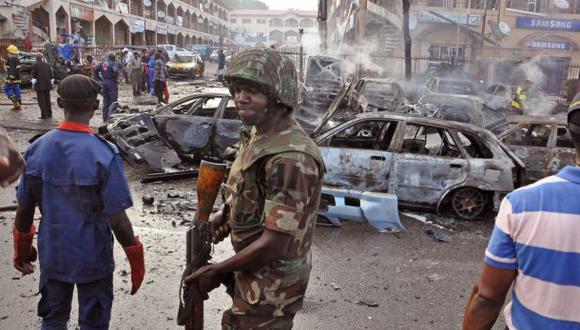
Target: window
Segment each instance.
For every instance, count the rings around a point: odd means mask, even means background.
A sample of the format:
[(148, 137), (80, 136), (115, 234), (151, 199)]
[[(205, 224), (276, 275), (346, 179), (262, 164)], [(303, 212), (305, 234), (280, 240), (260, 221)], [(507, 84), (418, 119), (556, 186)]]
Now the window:
[(266, 20), (264, 19), (257, 19), (257, 24), (266, 24)]
[(230, 21), (230, 23), (236, 24), (237, 23), (237, 19), (235, 18), (231, 18)]
[(232, 120), (240, 120), (238, 113), (236, 108), (234, 99), (229, 99), (227, 102), (223, 117), (223, 119)]
[(478, 138), (472, 135), (466, 133), (460, 132), (456, 132), (464, 149), (470, 157), (474, 158), (478, 158), (489, 159), (493, 158), (493, 154), (489, 148)]
[(539, 147), (547, 147), (551, 132), (551, 128), (549, 126), (542, 124), (529, 124), (516, 129), (503, 139), (508, 145), (534, 146)]
[(385, 149), (381, 143), (381, 133), (387, 123), (394, 128), (396, 124), (384, 121), (364, 121), (345, 128), (332, 136), (328, 144), (329, 147), (380, 150)]
[(444, 129), (421, 125), (415, 124), (407, 124), (405, 128), (405, 133), (401, 152), (406, 153), (426, 155), (459, 158), (463, 158), (458, 148), (448, 132)]
[(573, 148), (575, 148), (574, 144), (573, 144), (571, 136), (566, 126), (558, 125), (557, 128), (557, 134), (556, 147)]
[(283, 21), (281, 19), (275, 18), (270, 20), (270, 26), (275, 27), (282, 27), (283, 25)]
[(285, 21), (285, 26), (288, 27), (298, 27), (299, 25), (298, 21), (296, 19), (290, 18)]
[(162, 108), (155, 112), (155, 114), (160, 114), (168, 112), (166, 111), (170, 111), (176, 114), (188, 114), (193, 104), (200, 100), (200, 98), (193, 98), (184, 101), (175, 105), (171, 107)]
[(218, 97), (211, 97), (205, 99), (197, 105), (196, 109), (193, 111), (192, 115), (197, 116), (209, 117), (213, 117), (220, 104), (222, 100), (222, 98)]
[(242, 24), (251, 24), (252, 20), (249, 18), (245, 18), (241, 20)]

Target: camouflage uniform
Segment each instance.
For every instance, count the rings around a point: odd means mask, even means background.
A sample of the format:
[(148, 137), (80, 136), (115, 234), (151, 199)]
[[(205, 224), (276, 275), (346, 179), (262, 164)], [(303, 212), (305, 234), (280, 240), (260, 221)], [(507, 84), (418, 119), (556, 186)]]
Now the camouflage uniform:
[(240, 271), (235, 273), (235, 289), (232, 308), (224, 314), (223, 324), (225, 329), (291, 329), (293, 316), (301, 308), (311, 269), (311, 256), (310, 251), (317, 215), (323, 171), (323, 163), (318, 148), (297, 123), (291, 118), (292, 123), (287, 130), (268, 136), (256, 136), (255, 128), (248, 137), (242, 138), (239, 153), (231, 168), (227, 185), (229, 195), (228, 203), (230, 210), (229, 222), (232, 228), (231, 241), (237, 253), (259, 238), (265, 228), (293, 236), (287, 259), (279, 260), (268, 266), (251, 272)]
[[(324, 165), (318, 148), (290, 115), (285, 118), (288, 129), (268, 135), (257, 135), (255, 128), (250, 131), (243, 131), (238, 155), (231, 168), (227, 185), (229, 214), (228, 219), (231, 229), (231, 241), (237, 253), (261, 237), (264, 228), (292, 236), (292, 241), (284, 259), (255, 270), (234, 272), (235, 285), (232, 308), (224, 313), (222, 323), (223, 329), (291, 329), (294, 315), (301, 308), (311, 269), (311, 257), (310, 250), (317, 216)], [(224, 76), (227, 85), (237, 81), (256, 84), (272, 101), (290, 108), (294, 108), (297, 97), (297, 80), (295, 67), (288, 58), (273, 50), (262, 48), (251, 48), (240, 51), (231, 62)]]

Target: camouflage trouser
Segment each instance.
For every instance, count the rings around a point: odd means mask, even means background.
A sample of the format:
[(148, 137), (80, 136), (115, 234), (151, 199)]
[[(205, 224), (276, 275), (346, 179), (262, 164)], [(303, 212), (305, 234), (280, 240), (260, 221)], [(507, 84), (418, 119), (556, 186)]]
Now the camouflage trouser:
[(292, 329), (293, 323), (293, 316), (276, 317), (249, 315), (234, 315), (231, 310), (226, 310), (223, 315), (222, 322), (222, 330), (245, 330), (260, 329), (264, 330), (268, 329), (277, 330), (287, 330)]

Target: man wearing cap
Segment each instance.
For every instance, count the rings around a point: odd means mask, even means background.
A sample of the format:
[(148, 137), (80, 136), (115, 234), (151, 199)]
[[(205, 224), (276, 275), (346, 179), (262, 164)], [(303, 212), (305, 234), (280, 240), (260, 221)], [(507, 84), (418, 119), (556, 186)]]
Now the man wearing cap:
[(318, 148), (293, 118), (292, 112), (297, 102), (297, 76), (293, 63), (286, 57), (274, 50), (266, 48), (250, 48), (240, 51), (233, 59), (224, 76), (226, 82), (234, 99), (239, 116), (247, 129), (242, 133), (239, 153), (231, 168), (227, 185), (228, 198), (224, 205), (210, 220), (215, 227), (214, 242), (219, 242), (230, 234), (236, 255), (220, 263), (203, 267), (184, 280), (187, 284), (196, 281), (201, 292), (208, 292), (219, 285), (219, 281), (227, 282), (232, 274), (235, 285), (232, 307), (223, 314), (222, 323), (223, 329), (291, 329), (295, 314), (301, 309), (311, 269), (311, 247), (317, 215), (324, 165)]
[(17, 111), (21, 110), (21, 97), (20, 82), (21, 84), (20, 71), (21, 66), (20, 64), (18, 55), (19, 51), (17, 47), (13, 45), (9, 45), (7, 48), (8, 54), (7, 59), (3, 60), (5, 61), (4, 66), (6, 70), (6, 74), (4, 87), (4, 91), (7, 97), (12, 101), (13, 105), (12, 111)]
[(491, 238), (486, 251), (483, 272), (474, 287), (466, 309), (462, 329), (491, 329), (500, 312), (509, 289), (513, 285), (512, 299), (504, 308), (505, 323), (509, 329), (580, 329), (580, 269), (580, 202), (580, 94), (577, 93), (569, 109), (568, 116), (568, 129), (576, 149), (576, 166), (567, 166), (558, 173), (510, 193), (502, 202)]
[(51, 67), (48, 63), (44, 62), (42, 53), (37, 53), (35, 62), (32, 66), (32, 73), (34, 89), (37, 95), (37, 100), (41, 113), (41, 117), (38, 119), (48, 119), (52, 118), (52, 114), (50, 93), (52, 89), (53, 72)]
[(100, 64), (97, 68), (96, 71), (100, 76), (102, 80), (103, 109), (102, 111), (103, 121), (107, 122), (109, 118), (110, 107), (112, 103), (117, 102), (118, 96), (118, 88), (119, 68), (116, 62), (116, 57), (114, 53), (108, 54), (108, 59)]
[(41, 297), (38, 307), (38, 314), (42, 319), (41, 329), (66, 329), (70, 313), (74, 287), (77, 287), (79, 306), (79, 324), (81, 329), (108, 329), (113, 298), (113, 275), (114, 267), (112, 230), (118, 242), (123, 246), (131, 267), (132, 295), (138, 291), (144, 276), (144, 263), (143, 246), (139, 241), (125, 212), (133, 203), (124, 175), (122, 161), (115, 146), (102, 139), (89, 128), (89, 122), (98, 106), (97, 96), (100, 89), (98, 82), (86, 76), (75, 74), (63, 79), (59, 85), (57, 102), (64, 110), (64, 120), (57, 129), (50, 131), (33, 142), (25, 152), (27, 165), (17, 190), (18, 208), (13, 229), (14, 247), (13, 266), (24, 275), (33, 273), (37, 252), (32, 243), (36, 228), (33, 222), (36, 206), (40, 208), (41, 216), (38, 233), (38, 253), (40, 265), (40, 289)]

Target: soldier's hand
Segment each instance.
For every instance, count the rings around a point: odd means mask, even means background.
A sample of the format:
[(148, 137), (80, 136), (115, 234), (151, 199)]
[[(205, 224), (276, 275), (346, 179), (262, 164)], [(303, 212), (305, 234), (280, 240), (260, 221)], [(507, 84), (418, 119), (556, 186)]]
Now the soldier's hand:
[(218, 211), (211, 214), (209, 220), (211, 224), (212, 228), (212, 243), (216, 244), (224, 240), (228, 236), (231, 231), (231, 228), (224, 214), (224, 210), (222, 206)]
[(195, 272), (191, 275), (185, 278), (185, 283), (190, 284), (193, 282), (197, 282), (198, 289), (200, 293), (208, 293), (220, 286), (220, 281), (219, 274), (215, 265), (210, 264), (200, 268)]
[(15, 148), (9, 139), (7, 135), (0, 131), (0, 186), (5, 187), (13, 182), (17, 179), (24, 169), (25, 165), (25, 161), (20, 154)]

